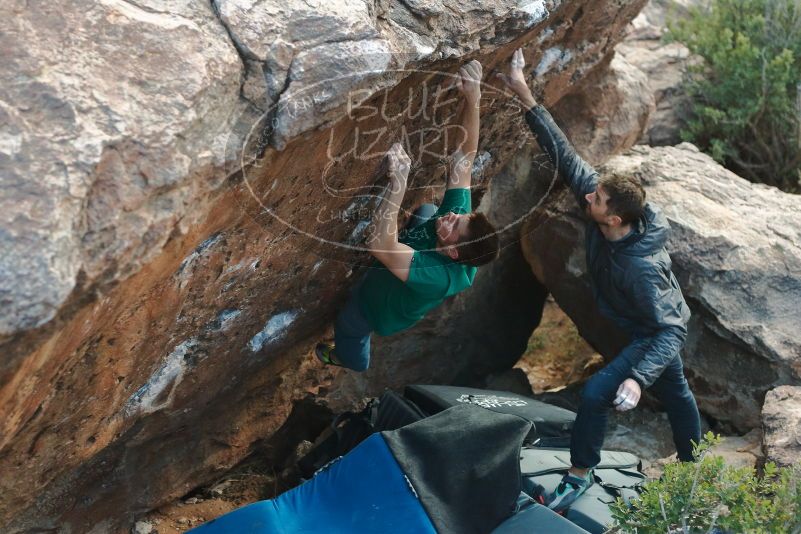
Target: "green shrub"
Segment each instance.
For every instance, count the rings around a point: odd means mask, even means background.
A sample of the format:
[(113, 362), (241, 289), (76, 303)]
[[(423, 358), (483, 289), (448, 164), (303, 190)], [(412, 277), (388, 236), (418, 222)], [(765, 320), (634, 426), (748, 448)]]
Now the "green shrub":
[(703, 441), (694, 448), (696, 463), (678, 462), (666, 465), (663, 478), (647, 483), (640, 498), (629, 505), (618, 499), (611, 509), (616, 522), (615, 531), (645, 534), (722, 532), (731, 533), (801, 533), (801, 466), (779, 469), (768, 463), (761, 478), (752, 467), (737, 468), (726, 465), (722, 457), (710, 454), (712, 447), (722, 439), (708, 432)]
[(693, 101), (692, 117), (682, 134), (683, 139), (693, 142), (731, 170), (752, 181), (774, 185), (786, 191), (797, 192), (801, 189), (801, 0), (712, 0), (707, 7), (692, 9), (688, 17), (669, 24), (668, 38), (683, 42), (691, 51), (704, 59), (703, 63), (690, 67), (686, 88)]

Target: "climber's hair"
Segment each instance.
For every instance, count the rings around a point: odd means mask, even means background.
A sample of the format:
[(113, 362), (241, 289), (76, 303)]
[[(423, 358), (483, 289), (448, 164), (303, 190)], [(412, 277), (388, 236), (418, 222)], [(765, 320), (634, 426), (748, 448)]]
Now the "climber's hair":
[(646, 193), (639, 179), (635, 176), (610, 173), (601, 177), (598, 184), (608, 196), (606, 207), (608, 214), (620, 216), (623, 224), (629, 224), (634, 223), (642, 217), (646, 199)]
[(458, 254), (456, 262), (474, 266), (484, 265), (497, 258), (500, 251), (500, 241), (496, 230), (484, 214), (474, 212), (469, 215), (466, 235), (459, 244), (455, 245)]

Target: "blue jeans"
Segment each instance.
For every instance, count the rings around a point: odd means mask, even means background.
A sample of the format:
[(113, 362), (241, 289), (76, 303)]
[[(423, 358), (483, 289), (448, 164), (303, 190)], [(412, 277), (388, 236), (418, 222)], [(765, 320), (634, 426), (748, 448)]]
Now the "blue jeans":
[[(627, 347), (608, 365), (590, 378), (583, 389), (581, 402), (571, 436), (571, 461), (574, 466), (580, 468), (590, 468), (598, 465), (607, 424), (609, 410), (613, 408), (612, 402), (621, 383), (630, 376), (630, 369), (638, 363), (647, 347), (642, 341), (636, 340)], [(677, 354), (661, 375), (649, 389), (661, 402), (667, 413), (679, 459), (683, 461), (693, 461), (691, 441), (700, 442), (700, 418), (695, 399), (684, 376), (681, 357)]]
[[(370, 341), (372, 330), (360, 308), (358, 295), (363, 279), (352, 289), (348, 302), (338, 315), (334, 324), (335, 336), (335, 355), (338, 361), (344, 366), (355, 371), (361, 372), (366, 370), (369, 366), (370, 358)], [(415, 210), (405, 228), (412, 229), (428, 221), (436, 212), (438, 208), (433, 204), (423, 204)]]
[(352, 288), (348, 302), (338, 315), (335, 322), (335, 357), (344, 366), (355, 371), (362, 372), (368, 368), (370, 359), (370, 341), (372, 329), (360, 309), (358, 295), (363, 279)]

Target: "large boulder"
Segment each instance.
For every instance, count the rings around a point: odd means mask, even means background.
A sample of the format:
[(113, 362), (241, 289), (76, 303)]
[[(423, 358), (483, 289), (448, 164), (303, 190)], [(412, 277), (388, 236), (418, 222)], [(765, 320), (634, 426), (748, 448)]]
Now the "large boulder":
[[(414, 155), (415, 170), (406, 208), (439, 195), (448, 147), (441, 133), (453, 124), (457, 101), (448, 77), (468, 58), (479, 58), (487, 73), (506, 64), (513, 49), (521, 45), (538, 74), (535, 88), (547, 104), (555, 103), (608, 57), (644, 1), (560, 2), (341, 2), (309, 8), (307, 2), (216, 1), (209, 4), (107, 1), (60, 4), (13, 1), (0, 7), (0, 43), (5, 51), (0, 112), (8, 126), (0, 135), (2, 202), (0, 315), (0, 528), (4, 530), (114, 531), (137, 514), (168, 501), (209, 480), (278, 435), (283, 425), (299, 425), (299, 400), (313, 398), (336, 410), (350, 408), (357, 389), (379, 390), (412, 381), (436, 381), (495, 365), (491, 351), (464, 360), (434, 348), (412, 360), (377, 343), (375, 359), (387, 368), (355, 378), (319, 366), (308, 353), (346, 297), (355, 264), (366, 259), (357, 244), (382, 177), (375, 172), (384, 150), (399, 137)], [(482, 103), (481, 190), (526, 139), (519, 109), (495, 86), (486, 86)], [(503, 320), (472, 322), (469, 343)], [(431, 318), (443, 325), (460, 308), (456, 301)], [(527, 269), (518, 252), (515, 262), (498, 264), (497, 271)], [(518, 330), (531, 329), (535, 316), (520, 319)], [(445, 330), (434, 328), (424, 339), (438, 338)], [(501, 340), (500, 329), (485, 338)]]
[(656, 103), (656, 110), (651, 116), (641, 142), (653, 146), (671, 146), (681, 142), (681, 130), (689, 117), (690, 101), (683, 88), (687, 67), (699, 61), (699, 58), (692, 56), (686, 46), (677, 42), (664, 42), (664, 36), (669, 22), (687, 16), (690, 9), (700, 5), (699, 0), (651, 0), (631, 23), (627, 37), (616, 48), (617, 54), (623, 57), (631, 64), (645, 73)]
[(236, 117), (244, 110), (239, 96), (241, 64), (233, 46), (208, 4), (173, 3), (165, 8), (160, 2), (72, 2), (67, 5), (12, 0), (3, 4), (0, 20), (0, 46), (5, 51), (0, 73), (4, 82), (0, 88), (0, 116), (5, 128), (0, 133), (0, 174), (2, 178), (0, 252), (0, 338), (39, 326), (53, 319), (73, 291), (103, 280), (123, 278), (140, 269), (159, 252), (175, 227), (184, 231), (199, 218), (196, 201), (221, 184), (225, 177), (212, 169), (222, 164), (223, 148)]
[(553, 112), (555, 118), (564, 130), (570, 132), (571, 140), (588, 162), (598, 164), (632, 146), (641, 138), (655, 109), (654, 95), (649, 83), (649, 77), (617, 52), (607, 68), (598, 68), (585, 79), (578, 88), (559, 101)]
[[(712, 449), (711, 455), (722, 457), (726, 465), (736, 468), (744, 468), (757, 469), (763, 464), (764, 456), (762, 449), (762, 432), (760, 428), (756, 428), (743, 435), (722, 436), (722, 441)], [(675, 453), (655, 461), (643, 461), (643, 472), (650, 478), (656, 479), (662, 476), (666, 465), (679, 461)], [(706, 431), (702, 423), (702, 434)]]
[[(761, 406), (766, 390), (801, 380), (801, 342), (795, 332), (801, 331), (801, 319), (794, 310), (801, 296), (801, 214), (796, 197), (767, 186), (753, 184), (726, 170), (688, 143), (672, 147), (651, 148), (640, 145), (606, 163), (599, 172), (632, 175), (641, 178), (650, 202), (663, 209), (673, 230), (667, 246), (673, 260), (673, 267), (692, 312), (689, 334), (683, 355), (690, 383), (703, 412), (746, 431), (759, 426)], [(583, 244), (585, 222), (572, 196), (561, 190), (536, 214), (525, 230), (524, 252), (536, 275), (546, 285), (586, 337), (607, 357), (613, 357), (621, 345), (608, 339), (617, 332), (611, 324), (597, 317), (587, 278)]]
[(684, 45), (676, 42), (664, 44), (658, 41), (656, 45), (648, 40), (644, 45), (642, 41), (627, 41), (618, 47), (617, 53), (646, 75), (655, 99), (656, 108), (640, 142), (652, 146), (671, 146), (681, 142), (681, 131), (690, 115), (691, 103), (683, 87), (686, 69), (695, 59)]
[(780, 466), (788, 466), (801, 463), (801, 386), (796, 385), (792, 386), (787, 385), (776, 388), (766, 394), (762, 412), (763, 438), (763, 446), (767, 462), (771, 461)]

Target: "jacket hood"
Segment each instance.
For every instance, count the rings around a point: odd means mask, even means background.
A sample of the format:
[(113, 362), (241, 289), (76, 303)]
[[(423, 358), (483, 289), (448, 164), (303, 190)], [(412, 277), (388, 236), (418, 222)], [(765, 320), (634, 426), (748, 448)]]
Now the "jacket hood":
[(669, 234), (670, 227), (666, 217), (660, 210), (645, 203), (643, 214), (633, 232), (625, 238), (613, 244), (614, 248), (621, 253), (636, 256), (646, 256), (654, 254), (665, 247)]

